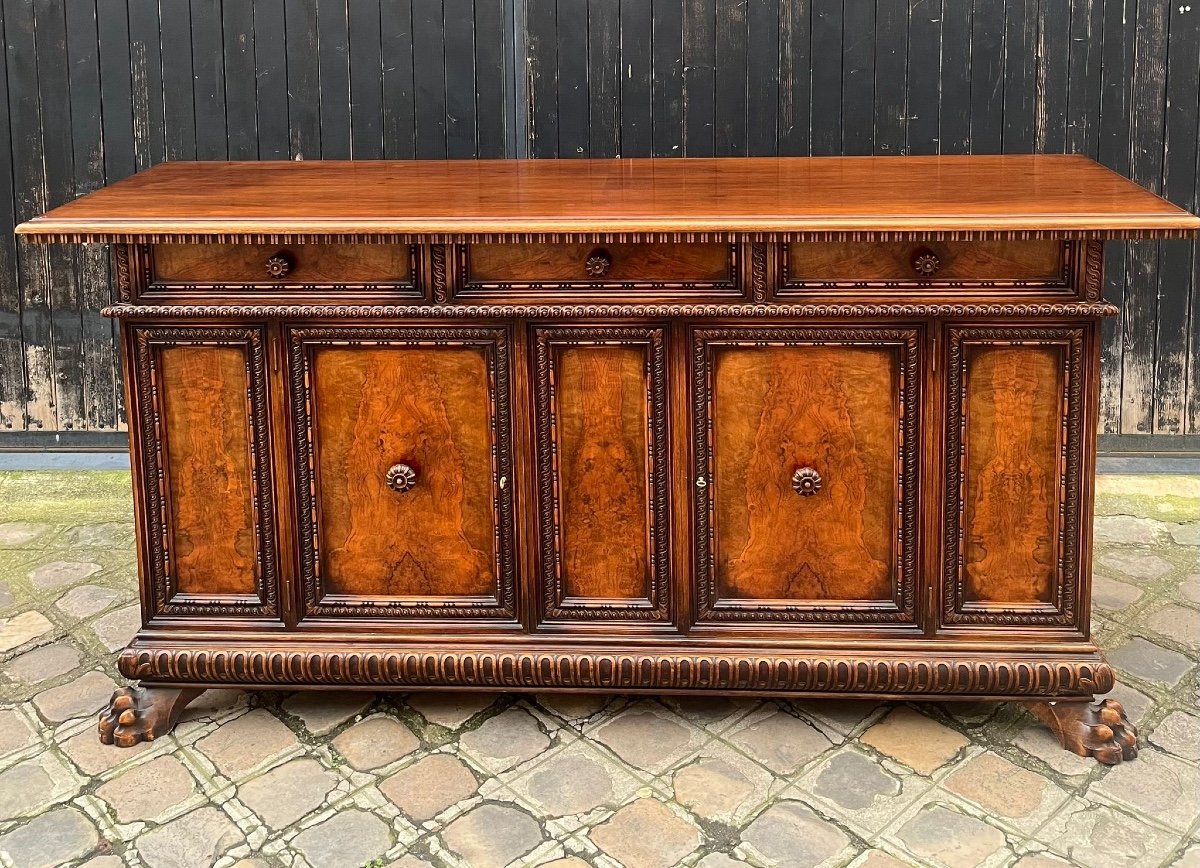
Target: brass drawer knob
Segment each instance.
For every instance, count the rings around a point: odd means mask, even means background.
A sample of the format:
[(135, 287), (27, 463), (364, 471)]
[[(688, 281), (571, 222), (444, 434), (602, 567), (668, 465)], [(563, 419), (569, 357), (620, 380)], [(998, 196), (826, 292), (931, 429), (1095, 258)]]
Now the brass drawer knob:
[(927, 248), (920, 248), (913, 254), (911, 262), (912, 267), (917, 274), (926, 277), (932, 276), (940, 269), (942, 264), (940, 258), (931, 250)]
[(796, 470), (792, 477), (792, 486), (796, 493), (802, 496), (813, 496), (820, 490), (822, 483), (822, 478), (818, 471), (810, 467), (804, 467)]
[(293, 261), (291, 256), (282, 252), (269, 257), (266, 261), (265, 266), (268, 275), (275, 279), (281, 279), (287, 275), (291, 270), (293, 266)]
[(608, 273), (612, 265), (612, 259), (610, 254), (606, 251), (602, 249), (596, 249), (587, 258), (585, 262), (585, 272), (592, 277), (603, 277)]
[(386, 475), (386, 484), (395, 492), (404, 493), (412, 489), (417, 481), (417, 474), (415, 469), (404, 463), (397, 463), (389, 468)]

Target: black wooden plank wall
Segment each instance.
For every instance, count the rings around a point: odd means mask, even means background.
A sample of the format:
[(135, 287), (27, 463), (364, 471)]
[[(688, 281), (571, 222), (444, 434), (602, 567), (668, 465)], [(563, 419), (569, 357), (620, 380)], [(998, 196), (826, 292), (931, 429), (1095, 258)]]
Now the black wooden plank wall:
[[(1190, 209), (1197, 208), (1200, 6), (1153, 0), (523, 0), (0, 0), (4, 53), (0, 63), (0, 446), (38, 432), (110, 432), (124, 428), (112, 327), (94, 314), (110, 295), (109, 267), (104, 250), (17, 245), (8, 231), (16, 221), (164, 159), (408, 158), (1048, 152), (1084, 152)], [(1107, 293), (1125, 312), (1105, 333), (1103, 428), (1112, 435), (1165, 435), (1134, 442), (1193, 444), (1200, 435), (1200, 258), (1191, 242), (1112, 244)]]

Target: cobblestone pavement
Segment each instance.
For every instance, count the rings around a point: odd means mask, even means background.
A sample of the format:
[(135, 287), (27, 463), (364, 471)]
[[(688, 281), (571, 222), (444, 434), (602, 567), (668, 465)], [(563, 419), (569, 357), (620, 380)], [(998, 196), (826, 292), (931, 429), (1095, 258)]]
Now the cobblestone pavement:
[(138, 620), (127, 473), (0, 473), (0, 852), (14, 865), (283, 866), (609, 866), (858, 865), (1018, 866), (1109, 866), (1200, 865), (1200, 477), (1101, 477), (1098, 507), (1095, 594), (1095, 631), (1124, 679), (1115, 693), (1142, 731), (1138, 760), (1111, 769), (1063, 752), (1028, 714), (1014, 705), (959, 705), (467, 694), (261, 693), (212, 690), (191, 706), (174, 735), (127, 751), (98, 744), (94, 716), (118, 682), (112, 656), (134, 633)]

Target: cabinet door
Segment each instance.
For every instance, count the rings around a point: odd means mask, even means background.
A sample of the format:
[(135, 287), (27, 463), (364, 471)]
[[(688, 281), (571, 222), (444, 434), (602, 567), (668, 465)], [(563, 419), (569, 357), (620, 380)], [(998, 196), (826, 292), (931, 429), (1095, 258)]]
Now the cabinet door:
[(663, 328), (623, 327), (535, 328), (540, 530), (539, 576), (541, 581), (542, 613), (544, 619), (664, 621), (670, 614), (668, 487), (666, 416), (665, 336)]
[(1080, 543), (1080, 467), (1090, 461), (1091, 444), (1084, 439), (1084, 328), (961, 327), (948, 329), (947, 494), (942, 621), (950, 625), (1075, 625), (1077, 618)]
[(303, 609), (306, 616), (513, 619), (516, 613), (514, 582), (508, 333), (504, 328), (399, 327), (388, 328), (311, 327), (290, 329), (291, 375), (298, 455)]
[(698, 621), (913, 623), (916, 562), (919, 347), (917, 328), (886, 329), (743, 327), (693, 330), (696, 515), (697, 611)]
[(278, 585), (263, 330), (256, 326), (222, 327), (129, 326), (126, 332), (134, 429), (130, 445), (146, 524), (140, 536), (147, 604), (151, 615), (278, 617)]

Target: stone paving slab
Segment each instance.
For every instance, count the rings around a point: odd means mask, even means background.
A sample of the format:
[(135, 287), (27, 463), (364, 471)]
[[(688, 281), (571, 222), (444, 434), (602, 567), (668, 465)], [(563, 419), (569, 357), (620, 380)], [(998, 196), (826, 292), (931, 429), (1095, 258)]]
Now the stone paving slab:
[(1123, 679), (1113, 694), (1140, 725), (1142, 752), (1136, 761), (1111, 769), (1064, 751), (1019, 705), (569, 695), (208, 692), (189, 707), (173, 735), (126, 751), (97, 743), (94, 713), (120, 679), (112, 655), (136, 629), (138, 616), (128, 473), (0, 472), (0, 866), (292, 868), (510, 868), (640, 868), (766, 866), (1018, 868), (1200, 866), (1200, 477), (1101, 477), (1097, 500), (1095, 632)]

